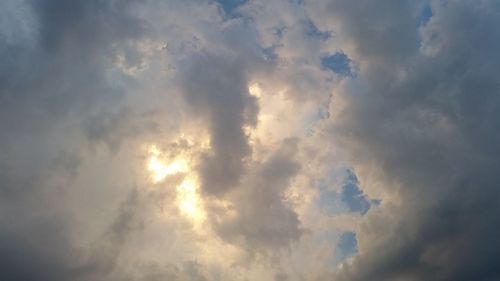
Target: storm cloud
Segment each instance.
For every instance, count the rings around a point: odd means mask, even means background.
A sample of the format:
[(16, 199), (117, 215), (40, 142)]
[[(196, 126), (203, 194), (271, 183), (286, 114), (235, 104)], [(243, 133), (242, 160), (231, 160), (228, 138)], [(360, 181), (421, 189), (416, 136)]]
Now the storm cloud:
[[(390, 32), (400, 21), (394, 21), (382, 32), (375, 32), (364, 26), (357, 31), (380, 37), (391, 36), (391, 40), (373, 42), (386, 51), (377, 53), (377, 58), (372, 60), (373, 53), (359, 49), (354, 51), (359, 58), (373, 61), (355, 81), (344, 83), (340, 94), (347, 105), (338, 112), (338, 119), (333, 121), (332, 134), (355, 159), (354, 169), (361, 174), (369, 171), (373, 175), (363, 178), (365, 186), (378, 184), (393, 197), (387, 207), (367, 217), (358, 234), (360, 241), (359, 256), (334, 276), (334, 280), (496, 280), (500, 278), (495, 255), (500, 249), (495, 240), (499, 233), (498, 182), (495, 171), (498, 166), (498, 114), (499, 90), (497, 49), (500, 43), (500, 35), (493, 27), (498, 21), (498, 5), (493, 2), (452, 1), (445, 4), (437, 1), (431, 4), (433, 15), (428, 23), (419, 30), (422, 39), (420, 47), (407, 54), (407, 49), (396, 50), (389, 45), (402, 46), (409, 41)], [(371, 15), (376, 23), (383, 15), (376, 12)], [(356, 45), (367, 46), (363, 41), (354, 40)], [(412, 11), (403, 16), (411, 19)]]

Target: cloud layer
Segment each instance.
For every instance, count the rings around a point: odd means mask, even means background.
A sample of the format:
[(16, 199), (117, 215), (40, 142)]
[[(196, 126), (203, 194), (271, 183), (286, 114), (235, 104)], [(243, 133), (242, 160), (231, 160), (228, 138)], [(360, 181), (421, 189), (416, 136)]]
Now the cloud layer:
[(58, 1), (5, 0), (0, 3), (0, 275), (2, 280), (152, 280), (326, 280), (349, 281), (382, 280), (499, 280), (500, 194), (497, 175), (500, 135), (500, 55), (500, 4), (493, 0), (417, 1), (277, 0), (259, 1), (171, 0)]

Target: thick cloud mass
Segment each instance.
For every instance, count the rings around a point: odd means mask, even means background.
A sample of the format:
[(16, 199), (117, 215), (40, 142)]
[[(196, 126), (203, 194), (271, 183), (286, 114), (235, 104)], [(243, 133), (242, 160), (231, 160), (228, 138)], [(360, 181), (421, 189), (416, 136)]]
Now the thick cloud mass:
[(241, 280), (436, 281), (500, 280), (500, 159), (500, 2), (493, 0), (352, 1), (348, 0), (250, 0), (246, 1), (184, 0), (74, 0), (4, 0), (0, 2), (0, 280), (83, 281), (147, 280), (212, 281)]
[(243, 130), (244, 125), (255, 125), (257, 109), (255, 98), (248, 93), (248, 87), (242, 63), (230, 58), (217, 57), (209, 54), (202, 54), (185, 63), (187, 69), (182, 78), (186, 101), (200, 117), (207, 120), (212, 148), (211, 152), (203, 156), (200, 166), (200, 172), (203, 183), (203, 191), (209, 194), (220, 194), (229, 189), (236, 187), (244, 170), (244, 158), (251, 153), (247, 138)]
[[(356, 158), (355, 169), (359, 171), (370, 170), (377, 175), (366, 181), (380, 181), (386, 191), (397, 195), (398, 203), (365, 220), (360, 237), (362, 245), (358, 257), (336, 275), (335, 280), (498, 280), (500, 276), (497, 265), (500, 245), (495, 241), (499, 234), (499, 178), (495, 176), (498, 165), (498, 108), (499, 100), (498, 60), (497, 50), (500, 44), (500, 34), (493, 26), (499, 23), (498, 4), (490, 1), (471, 2), (465, 1), (451, 1), (445, 5), (437, 2), (432, 6), (434, 15), (421, 31), (422, 43), (420, 50), (407, 55), (388, 46), (363, 73), (359, 80), (344, 84), (342, 95), (348, 105), (340, 110), (338, 119), (333, 122), (336, 137)], [(404, 37), (394, 36), (393, 41), (377, 43), (383, 45), (406, 41)], [(373, 54), (359, 50), (360, 59)], [(393, 62), (394, 57), (405, 56)], [(364, 45), (362, 40), (354, 44)]]

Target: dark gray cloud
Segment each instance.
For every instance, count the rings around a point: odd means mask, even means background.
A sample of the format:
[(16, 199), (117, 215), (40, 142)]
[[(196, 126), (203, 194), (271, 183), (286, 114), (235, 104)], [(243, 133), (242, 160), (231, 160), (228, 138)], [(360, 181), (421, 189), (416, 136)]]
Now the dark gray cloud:
[[(49, 211), (47, 205), (44, 210), (37, 210), (37, 214), (32, 217), (28, 217), (25, 208), (15, 219), (2, 217), (3, 225), (0, 238), (0, 252), (3, 256), (0, 260), (0, 270), (3, 280), (84, 280), (113, 280), (109, 276), (116, 266), (116, 261), (124, 244), (132, 233), (141, 228), (141, 218), (138, 211), (144, 200), (139, 197), (134, 189), (123, 203), (106, 231), (102, 233), (101, 238), (87, 249), (75, 247), (78, 241), (74, 241), (72, 224), (67, 222), (68, 218), (46, 214), (55, 211), (53, 206)], [(16, 201), (17, 206), (22, 204)], [(13, 215), (12, 211), (7, 215)], [(59, 212), (63, 212), (62, 208)]]
[(114, 58), (116, 46), (138, 37), (141, 23), (127, 12), (131, 2), (79, 1), (3, 1), (0, 5), (4, 17), (0, 34), (0, 122), (0, 206), (0, 256), (0, 274), (2, 280), (83, 280), (93, 270), (84, 256), (86, 251), (76, 246), (72, 208), (65, 203), (68, 197), (67, 187), (77, 173), (84, 142), (75, 141), (74, 133), (79, 130), (71, 125), (87, 119), (94, 112), (101, 112), (105, 106), (117, 102), (123, 90), (119, 84), (122, 76), (110, 83), (107, 75)]
[[(418, 48), (419, 37), (417, 28), (416, 30), (418, 13), (424, 1), (413, 1), (409, 0), (401, 1), (396, 5), (391, 1), (359, 1), (355, 2), (339, 0), (335, 1), (330, 1), (314, 0), (306, 4), (312, 13), (311, 18), (316, 25), (322, 30), (329, 31), (337, 35), (339, 40), (343, 41), (348, 44), (359, 53), (376, 60), (379, 55), (385, 60), (391, 61), (395, 59), (400, 59), (415, 52)], [(388, 53), (392, 53), (390, 57), (384, 55)]]
[(500, 45), (500, 34), (494, 26), (498, 25), (500, 7), (496, 1), (434, 1), (432, 7), (432, 16), (421, 32), (421, 44), (416, 41), (417, 27), (411, 25), (413, 12), (405, 2), (373, 10), (360, 4), (342, 16), (352, 19), (363, 18), (368, 23), (345, 21), (345, 34), (352, 34), (355, 54), (370, 62), (359, 77), (345, 84), (342, 96), (347, 105), (333, 122), (336, 140), (349, 151), (355, 164), (356, 173), (369, 171), (376, 174), (371, 180), (377, 180), (387, 194), (399, 199), (394, 202), (382, 202), (382, 209), (369, 215), (359, 231), (359, 255), (331, 278), (338, 280), (499, 280), (500, 274), (497, 266), (500, 244), (495, 241), (500, 229), (498, 178), (495, 171), (499, 165), (498, 155), (499, 123), (499, 59), (497, 50)]
[[(69, 252), (65, 253), (60, 251), (60, 248), (69, 247), (68, 242), (60, 225), (50, 220), (39, 220), (32, 222), (32, 226), (6, 230), (5, 223), (0, 236), (0, 247), (2, 256), (0, 259), (0, 271), (3, 279), (8, 281), (21, 280), (68, 280), (73, 274), (74, 259)], [(28, 234), (30, 231), (36, 233), (36, 235)]]
[(289, 140), (283, 143), (282, 147), (262, 163), (258, 164), (245, 179), (240, 190), (236, 190), (229, 199), (233, 208), (220, 210), (214, 209), (211, 215), (216, 232), (224, 239), (235, 244), (240, 244), (249, 248), (252, 252), (271, 253), (281, 248), (287, 248), (294, 242), (298, 241), (304, 231), (296, 213), (284, 200), (284, 192), (300, 169), (300, 164), (295, 161), (294, 157), (297, 149), (295, 140)]
[(209, 131), (211, 151), (202, 156), (199, 169), (202, 181), (203, 192), (207, 194), (220, 195), (229, 189), (237, 187), (245, 168), (245, 159), (251, 152), (247, 137), (244, 131), (244, 126), (255, 126), (258, 108), (255, 97), (251, 96), (248, 91), (248, 85), (244, 66), (238, 58), (224, 57), (207, 53), (193, 56), (189, 61), (185, 62), (185, 70), (181, 75), (185, 99), (192, 109), (194, 116), (206, 120), (206, 125)]

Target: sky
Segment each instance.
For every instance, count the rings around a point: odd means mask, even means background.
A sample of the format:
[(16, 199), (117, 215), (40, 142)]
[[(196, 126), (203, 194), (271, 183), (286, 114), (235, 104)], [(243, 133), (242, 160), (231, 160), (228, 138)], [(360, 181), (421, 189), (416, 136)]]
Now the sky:
[(2, 0), (0, 6), (0, 279), (6, 281), (387, 281), (500, 281), (500, 146), (500, 1), (492, 0), (126, 0)]

